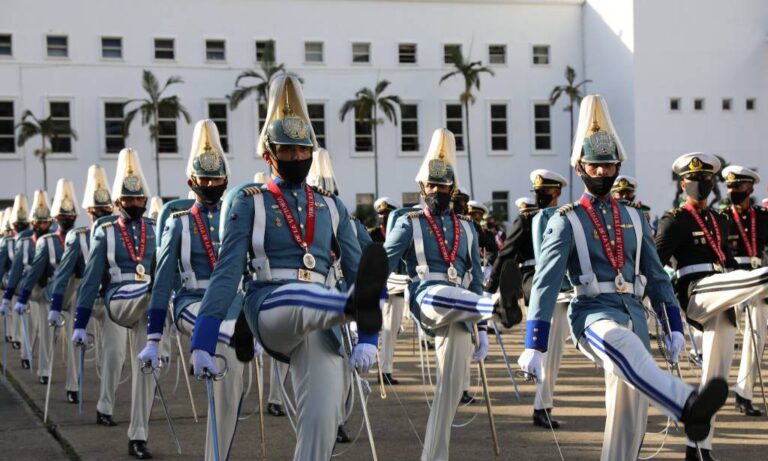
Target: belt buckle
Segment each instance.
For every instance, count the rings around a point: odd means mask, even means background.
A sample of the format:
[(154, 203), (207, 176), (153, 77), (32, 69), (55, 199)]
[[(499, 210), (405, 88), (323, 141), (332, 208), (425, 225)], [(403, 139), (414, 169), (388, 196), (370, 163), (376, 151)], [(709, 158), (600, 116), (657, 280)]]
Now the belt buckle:
[(140, 273), (135, 273), (134, 276), (135, 281), (145, 281), (146, 277), (147, 276), (143, 273), (139, 274)]
[(713, 263), (712, 267), (715, 272), (722, 272), (722, 266), (718, 263)]
[(298, 269), (298, 280), (306, 282), (312, 282), (311, 271), (308, 270), (303, 268), (299, 268), (301, 269)]

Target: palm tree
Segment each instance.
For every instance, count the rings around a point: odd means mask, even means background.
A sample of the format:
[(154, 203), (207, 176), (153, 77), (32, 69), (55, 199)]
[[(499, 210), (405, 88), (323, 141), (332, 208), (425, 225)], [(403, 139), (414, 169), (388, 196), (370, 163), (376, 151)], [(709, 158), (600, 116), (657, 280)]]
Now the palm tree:
[(157, 183), (157, 194), (161, 197), (160, 158), (158, 136), (160, 131), (159, 124), (160, 113), (165, 118), (173, 118), (175, 123), (182, 115), (186, 122), (190, 123), (190, 116), (177, 95), (163, 97), (163, 94), (170, 85), (184, 83), (180, 76), (170, 76), (161, 89), (155, 76), (151, 71), (144, 69), (142, 76), (142, 86), (147, 94), (146, 98), (128, 100), (123, 106), (125, 107), (133, 103), (139, 103), (136, 107), (126, 113), (123, 126), (125, 136), (128, 136), (130, 126), (137, 114), (141, 112), (141, 126), (149, 125), (150, 139), (154, 146)]
[(374, 91), (366, 87), (359, 90), (355, 94), (355, 99), (347, 100), (342, 106), (339, 112), (340, 120), (343, 122), (347, 114), (353, 110), (357, 122), (370, 123), (372, 128), (373, 144), (375, 197), (379, 196), (378, 181), (377, 136), (377, 125), (383, 123), (385, 120), (377, 118), (379, 109), (386, 117), (391, 122), (397, 125), (397, 116), (395, 106), (400, 107), (401, 103), (399, 96), (392, 95), (384, 96), (383, 94), (390, 84), (389, 80), (381, 80), (376, 83)]
[(470, 104), (474, 104), (476, 99), (472, 92), (473, 85), (479, 92), (480, 88), (480, 77), (482, 73), (487, 73), (495, 77), (493, 70), (486, 66), (483, 66), (481, 61), (470, 61), (469, 57), (465, 60), (461, 51), (460, 47), (456, 47), (452, 50), (451, 59), (454, 66), (454, 70), (442, 76), (439, 83), (441, 84), (448, 79), (454, 76), (462, 76), (464, 79), (464, 90), (460, 95), (459, 99), (463, 106), (466, 124), (466, 148), (469, 170), (470, 195), (474, 197), (472, 166), (471, 158), (470, 139), (470, 125), (468, 108)]
[[(574, 105), (580, 103), (584, 96), (581, 88), (592, 80), (587, 79), (575, 84), (576, 76), (575, 70), (571, 67), (567, 66), (565, 71), (566, 85), (556, 86), (552, 91), (550, 95), (550, 105), (555, 105), (562, 95), (566, 95), (569, 101), (568, 105), (563, 110), (569, 112), (570, 120), (570, 145), (573, 145), (574, 135)], [(573, 201), (573, 168), (569, 168), (569, 201)]]
[[(262, 103), (266, 105), (268, 98), (269, 86), (275, 76), (286, 72), (284, 63), (276, 64), (275, 59), (275, 55), (274, 40), (269, 40), (266, 44), (261, 62), (261, 72), (253, 69), (246, 70), (240, 73), (236, 79), (235, 84), (235, 89), (227, 97), (230, 103), (231, 110), (235, 110), (241, 102), (247, 98), (250, 94), (255, 93), (257, 105)], [(242, 79), (254, 79), (258, 82), (253, 85), (245, 86), (239, 85)]]
[(41, 138), (41, 145), (40, 149), (35, 149), (34, 154), (41, 160), (43, 167), (43, 189), (47, 191), (47, 156), (51, 150), (47, 147), (61, 136), (71, 137), (77, 141), (77, 133), (68, 123), (64, 124), (57, 120), (54, 120), (52, 115), (42, 120), (38, 118), (30, 111), (26, 110), (23, 114), (21, 120), (15, 127), (19, 132), (17, 140), (18, 147), (24, 146), (27, 141), (32, 138), (39, 135)]

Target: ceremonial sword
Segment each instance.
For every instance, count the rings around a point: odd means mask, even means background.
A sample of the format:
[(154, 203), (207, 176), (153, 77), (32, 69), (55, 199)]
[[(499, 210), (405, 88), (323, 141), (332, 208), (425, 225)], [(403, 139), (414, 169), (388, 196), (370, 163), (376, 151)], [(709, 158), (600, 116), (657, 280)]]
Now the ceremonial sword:
[(497, 327), (496, 322), (493, 322), (493, 326), (495, 335), (500, 348), (505, 365), (512, 382), (517, 400), (519, 401), (521, 398), (517, 384), (512, 370), (509, 361), (508, 356), (506, 352), (505, 346), (503, 342), (502, 337)]
[(263, 400), (263, 390), (260, 373), (262, 368), (260, 364), (261, 356), (254, 357), (256, 381), (258, 398), (260, 431), (262, 459), (266, 459), (266, 453), (265, 432), (264, 423)]
[(199, 422), (198, 421), (198, 417), (194, 400), (191, 387), (188, 370), (186, 364), (182, 347), (180, 337), (178, 330), (175, 330), (175, 334), (179, 355), (183, 370), (189, 397), (195, 423)]
[(222, 371), (217, 374), (212, 373), (208, 368), (204, 368), (202, 376), (198, 378), (206, 380), (206, 387), (208, 399), (208, 417), (211, 423), (212, 440), (213, 444), (213, 455), (214, 461), (220, 461), (218, 436), (215, 409), (215, 404), (213, 386), (213, 381), (217, 381), (223, 379), (226, 375), (228, 371), (228, 366), (226, 358), (219, 354), (214, 354), (213, 357), (221, 358), (224, 362), (224, 367)]
[[(500, 450), (491, 401), (488, 386), (484, 360), (479, 360), (478, 362), (483, 390), (491, 431), (492, 438), (494, 443), (494, 449), (496, 457), (500, 455)], [(479, 336), (477, 324), (473, 324), (473, 341), (477, 347), (479, 341)]]
[(26, 320), (26, 314), (20, 314), (21, 325), (22, 331), (22, 340), (30, 366), (29, 365), (30, 372), (34, 373), (32, 366), (32, 355), (31, 344), (29, 340), (28, 331)]
[[(543, 409), (545, 415), (550, 429), (556, 444), (557, 450), (558, 450), (561, 461), (564, 461), (564, 457), (558, 440), (551, 421), (549, 413), (547, 409)], [(535, 373), (527, 372), (523, 370), (517, 370), (515, 373), (517, 376), (522, 378), (526, 382), (531, 381), (537, 386), (539, 382), (537, 375)]]
[(47, 418), (49, 406), (50, 398), (50, 393), (52, 385), (52, 373), (55, 353), (55, 349), (57, 337), (57, 332), (64, 324), (63, 320), (62, 323), (58, 324), (55, 322), (50, 322), (49, 326), (53, 328), (50, 357), (49, 365), (48, 370), (48, 381), (46, 391), (45, 403), (44, 410), (44, 424), (47, 423)]
[(181, 446), (173, 425), (172, 419), (171, 419), (157, 375), (151, 361), (142, 362), (140, 370), (143, 374), (151, 374), (154, 380), (156, 387), (156, 391), (160, 398), (168, 426), (174, 440), (178, 455), (182, 454)]

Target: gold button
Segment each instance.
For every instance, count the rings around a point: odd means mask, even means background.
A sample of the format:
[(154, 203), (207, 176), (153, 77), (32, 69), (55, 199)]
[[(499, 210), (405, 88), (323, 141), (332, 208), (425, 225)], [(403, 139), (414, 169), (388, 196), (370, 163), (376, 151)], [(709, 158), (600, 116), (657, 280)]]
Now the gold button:
[(535, 342), (537, 339), (537, 337), (535, 336), (532, 338)]
[(304, 228), (304, 224), (300, 224), (300, 227), (303, 228)]
[(292, 192), (292, 196), (297, 197), (297, 192)]
[(302, 211), (302, 207), (300, 206), (297, 207), (297, 208), (300, 213)]
[(211, 233), (212, 232), (216, 229), (212, 226), (210, 228)]
[(538, 332), (540, 330), (538, 328), (534, 328), (533, 330), (534, 332)]

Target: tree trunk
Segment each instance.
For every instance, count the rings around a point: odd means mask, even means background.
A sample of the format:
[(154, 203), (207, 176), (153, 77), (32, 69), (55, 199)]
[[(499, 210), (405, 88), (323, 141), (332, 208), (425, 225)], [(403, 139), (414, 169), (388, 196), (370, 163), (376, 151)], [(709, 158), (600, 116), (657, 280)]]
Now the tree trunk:
[(471, 159), (470, 138), (470, 125), (468, 108), (469, 106), (468, 101), (464, 102), (466, 125), (466, 132), (464, 136), (466, 148), (468, 163), (469, 177), (470, 197), (475, 200), (475, 196), (473, 186), (473, 182), (472, 163)]
[[(574, 127), (573, 125), (574, 121), (573, 119), (574, 101), (571, 101), (569, 110), (570, 122), (570, 145), (571, 149), (573, 148), (574, 138)], [(574, 186), (573, 183), (573, 167), (570, 166), (570, 155), (568, 155), (569, 186), (569, 202), (573, 202), (573, 190)]]
[(157, 189), (157, 196), (162, 197), (161, 190), (160, 167), (159, 137), (159, 111), (156, 105), (154, 109), (155, 125), (154, 142), (156, 175)]
[(378, 179), (378, 175), (377, 140), (377, 110), (374, 105), (373, 112), (372, 128), (373, 140), (374, 171), (375, 199), (379, 197)]
[(42, 149), (40, 155), (43, 168), (43, 190), (47, 190), (47, 162), (46, 155), (47, 157), (46, 148), (45, 137), (42, 137)]

